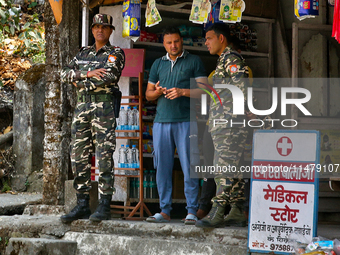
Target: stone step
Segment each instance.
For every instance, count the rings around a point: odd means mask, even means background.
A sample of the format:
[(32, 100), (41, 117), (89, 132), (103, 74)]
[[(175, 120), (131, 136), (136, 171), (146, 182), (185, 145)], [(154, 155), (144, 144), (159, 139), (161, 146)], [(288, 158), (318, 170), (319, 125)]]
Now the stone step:
[(89, 255), (98, 254), (99, 250), (101, 254), (137, 255), (143, 254), (154, 255), (177, 255), (181, 254), (190, 255), (235, 255), (247, 254), (247, 250), (246, 245), (242, 246), (221, 244), (217, 242), (213, 243), (196, 241), (189, 238), (187, 240), (181, 239), (180, 240), (155, 237), (151, 238), (131, 236), (124, 236), (111, 234), (98, 234), (74, 232), (67, 232), (62, 240), (72, 241), (76, 241), (78, 245), (77, 255)]
[(136, 221), (103, 221), (98, 224), (91, 223), (89, 220), (79, 220), (71, 223), (71, 231), (66, 233), (62, 240), (77, 241), (78, 245), (78, 254), (81, 255), (93, 254), (100, 249), (101, 254), (110, 254), (109, 251), (115, 251), (115, 254), (123, 255), (156, 254), (172, 255), (185, 254), (218, 254), (232, 254), (236, 255), (246, 254), (247, 248), (247, 228), (234, 228), (204, 229), (193, 226), (186, 226), (178, 220), (173, 220), (169, 223), (165, 224), (161, 223), (151, 223)]
[(10, 255), (14, 254), (21, 255), (38, 255), (42, 254), (47, 255), (75, 255), (77, 251), (77, 241), (58, 240), (54, 239), (38, 238), (10, 238), (8, 246), (7, 246), (5, 255)]

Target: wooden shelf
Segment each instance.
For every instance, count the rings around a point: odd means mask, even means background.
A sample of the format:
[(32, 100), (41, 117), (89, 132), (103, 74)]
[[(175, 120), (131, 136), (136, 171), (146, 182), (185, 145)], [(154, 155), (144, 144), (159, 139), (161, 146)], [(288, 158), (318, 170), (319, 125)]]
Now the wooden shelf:
[[(242, 50), (241, 55), (251, 57), (260, 57), (267, 58), (269, 57), (269, 53), (253, 52), (247, 51), (243, 51)], [(135, 47), (136, 46), (142, 46), (159, 47), (164, 48), (163, 44), (162, 43), (148, 42), (138, 41), (133, 43)], [(205, 47), (200, 47), (183, 45), (183, 48), (190, 51), (200, 51), (207, 52), (208, 54), (208, 49)]]
[(134, 106), (139, 106), (139, 103), (121, 103), (121, 105), (125, 105)]
[(139, 137), (116, 137), (116, 139), (129, 139), (138, 140), (141, 138)]
[(136, 95), (132, 95), (130, 96), (122, 96), (122, 99), (138, 99), (141, 97)]

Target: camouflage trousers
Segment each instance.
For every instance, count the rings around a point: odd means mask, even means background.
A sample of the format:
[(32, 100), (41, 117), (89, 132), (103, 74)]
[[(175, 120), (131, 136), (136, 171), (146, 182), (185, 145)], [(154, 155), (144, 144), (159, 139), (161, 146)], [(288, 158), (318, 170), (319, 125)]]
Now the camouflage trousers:
[(115, 137), (116, 120), (114, 114), (114, 109), (113, 102), (94, 102), (92, 103), (78, 103), (76, 107), (71, 130), (72, 140), (71, 161), (74, 178), (73, 186), (77, 191), (82, 193), (87, 192), (91, 189), (91, 160), (93, 152), (95, 152), (99, 170), (99, 191), (101, 194), (110, 195), (114, 194), (115, 190), (114, 185), (114, 168), (113, 155), (116, 145), (116, 135)]
[[(247, 130), (240, 128), (221, 128), (211, 132), (213, 142), (215, 151), (214, 156), (214, 166), (219, 166), (222, 168), (227, 169), (232, 167), (238, 171), (239, 171), (239, 164), (244, 148), (247, 136)], [(243, 205), (245, 200), (244, 189), (245, 183), (240, 172), (228, 172), (217, 173), (215, 177), (216, 187), (216, 196), (211, 201), (217, 203), (223, 206), (227, 204), (234, 205)]]

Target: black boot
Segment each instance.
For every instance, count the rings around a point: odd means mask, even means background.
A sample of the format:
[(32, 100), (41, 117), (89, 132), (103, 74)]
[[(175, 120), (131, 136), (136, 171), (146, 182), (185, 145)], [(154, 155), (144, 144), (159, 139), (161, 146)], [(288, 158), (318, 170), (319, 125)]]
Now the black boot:
[(77, 205), (73, 208), (69, 214), (64, 215), (60, 218), (63, 223), (69, 223), (75, 220), (82, 219), (88, 219), (91, 214), (89, 203), (90, 198), (89, 194), (85, 194), (77, 193)]
[(110, 208), (110, 204), (112, 199), (112, 195), (105, 195), (101, 194), (99, 204), (95, 212), (90, 216), (90, 220), (92, 221), (99, 222), (103, 220), (110, 220), (111, 218)]

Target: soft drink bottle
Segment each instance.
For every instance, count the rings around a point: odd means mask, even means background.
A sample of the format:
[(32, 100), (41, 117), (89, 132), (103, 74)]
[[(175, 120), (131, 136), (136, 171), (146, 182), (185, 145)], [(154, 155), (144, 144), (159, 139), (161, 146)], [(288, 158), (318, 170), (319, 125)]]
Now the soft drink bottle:
[(156, 178), (156, 174), (155, 170), (150, 170), (150, 177), (149, 181), (150, 180), (149, 184), (150, 190), (150, 198), (155, 198), (153, 199), (157, 198), (158, 194), (157, 189)]
[(148, 170), (144, 170), (143, 181), (144, 198), (150, 198), (150, 189), (149, 185), (150, 181), (149, 179), (150, 179), (149, 171)]

